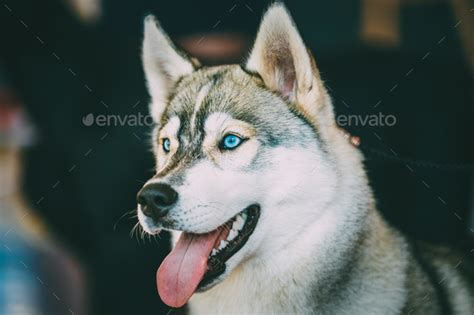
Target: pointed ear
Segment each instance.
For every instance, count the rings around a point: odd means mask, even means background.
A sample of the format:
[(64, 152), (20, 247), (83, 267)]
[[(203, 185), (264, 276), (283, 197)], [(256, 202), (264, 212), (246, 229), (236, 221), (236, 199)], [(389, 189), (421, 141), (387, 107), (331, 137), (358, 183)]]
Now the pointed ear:
[(173, 86), (180, 77), (190, 74), (198, 64), (197, 60), (192, 60), (188, 58), (174, 46), (169, 37), (164, 33), (155, 17), (149, 14), (144, 21), (144, 37), (142, 49), (142, 60), (148, 88), (152, 101), (150, 107), (150, 112), (155, 122), (159, 122), (166, 106), (167, 100)]
[(268, 88), (279, 93), (291, 103), (298, 107), (311, 118), (315, 119), (318, 113), (325, 102), (326, 94), (313, 58), (304, 43), (292, 19), (283, 4), (277, 3), (270, 7), (263, 17), (254, 46), (246, 65), (247, 69), (259, 74)]

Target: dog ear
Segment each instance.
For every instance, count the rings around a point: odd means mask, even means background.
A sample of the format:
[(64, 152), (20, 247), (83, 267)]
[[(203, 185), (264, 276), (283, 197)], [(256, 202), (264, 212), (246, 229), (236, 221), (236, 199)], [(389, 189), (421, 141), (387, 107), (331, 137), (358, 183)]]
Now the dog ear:
[[(277, 2), (269, 8), (263, 17), (254, 46), (247, 61), (246, 68), (251, 71), (259, 74), (268, 88), (279, 93), (283, 98), (292, 103), (310, 118), (314, 119), (318, 116), (326, 101), (327, 96), (313, 57), (305, 45), (292, 19), (283, 4)], [(332, 110), (325, 110), (330, 114)]]
[(158, 22), (154, 16), (150, 15), (144, 19), (144, 37), (142, 49), (142, 60), (148, 88), (152, 101), (150, 107), (150, 112), (154, 120), (158, 123), (165, 109), (168, 97), (174, 85), (180, 77), (187, 75), (193, 72), (198, 62), (187, 57), (175, 47), (171, 40), (161, 28)]

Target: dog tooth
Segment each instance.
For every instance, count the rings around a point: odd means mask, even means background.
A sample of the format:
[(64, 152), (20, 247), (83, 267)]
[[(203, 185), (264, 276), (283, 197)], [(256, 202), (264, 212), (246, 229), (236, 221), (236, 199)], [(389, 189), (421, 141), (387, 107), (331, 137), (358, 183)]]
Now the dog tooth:
[(216, 249), (212, 249), (211, 256), (215, 256), (218, 252)]
[(236, 230), (232, 229), (231, 229), (227, 237), (227, 240), (230, 241), (234, 239), (238, 234), (238, 232)]
[(235, 218), (237, 219), (233, 222), (232, 229), (236, 230), (240, 230), (244, 226), (245, 220), (242, 216), (243, 215), (239, 215)]
[(219, 245), (218, 250), (220, 250), (224, 248), (228, 245), (228, 242), (223, 240), (222, 239)]

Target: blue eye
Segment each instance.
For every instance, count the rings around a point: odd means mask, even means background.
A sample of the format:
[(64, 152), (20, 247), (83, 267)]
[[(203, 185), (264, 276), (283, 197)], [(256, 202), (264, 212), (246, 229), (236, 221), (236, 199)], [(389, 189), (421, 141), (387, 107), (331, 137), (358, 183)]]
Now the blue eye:
[(162, 147), (165, 152), (168, 153), (170, 152), (170, 148), (171, 144), (169, 138), (164, 138), (162, 141)]
[(232, 150), (238, 147), (243, 141), (243, 139), (233, 134), (227, 134), (222, 140), (221, 144), (221, 148), (225, 150)]

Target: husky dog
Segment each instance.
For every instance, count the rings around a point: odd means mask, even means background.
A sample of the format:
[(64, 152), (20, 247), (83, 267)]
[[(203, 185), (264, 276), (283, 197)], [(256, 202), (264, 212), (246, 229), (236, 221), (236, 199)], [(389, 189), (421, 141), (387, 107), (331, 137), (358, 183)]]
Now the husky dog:
[(143, 63), (151, 99), (151, 113), (156, 123), (153, 142), (156, 159), (156, 175), (147, 182), (137, 196), (139, 221), (146, 232), (156, 234), (162, 229), (174, 232), (173, 249), (158, 269), (156, 279), (160, 297), (170, 307), (181, 307), (187, 303), (192, 314), (474, 314), (473, 282), (467, 280), (467, 263), (446, 252), (413, 245), (403, 236), (388, 225), (377, 211), (359, 150), (350, 143), (335, 122), (332, 104), (311, 54), (305, 46), (290, 16), (282, 4), (273, 4), (264, 16), (252, 51), (245, 65), (205, 67), (176, 49), (152, 16), (146, 17), (143, 50)]

